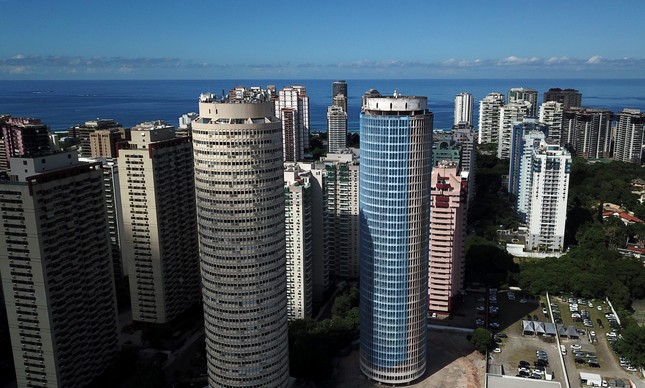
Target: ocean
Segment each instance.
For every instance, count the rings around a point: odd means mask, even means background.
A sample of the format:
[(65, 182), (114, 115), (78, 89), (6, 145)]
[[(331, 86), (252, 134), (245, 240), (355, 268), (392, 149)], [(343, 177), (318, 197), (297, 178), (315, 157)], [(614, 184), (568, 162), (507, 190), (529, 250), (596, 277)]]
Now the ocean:
[[(331, 91), (332, 80), (108, 80), (92, 81), (0, 81), (0, 114), (9, 114), (13, 116), (39, 118), (54, 131), (63, 131), (72, 126), (95, 118), (114, 119), (124, 126), (129, 127), (145, 121), (162, 120), (176, 126), (181, 114), (198, 111), (198, 96), (204, 92), (211, 92), (217, 95), (236, 86), (261, 86), (274, 85), (279, 89), (285, 86), (296, 85), (305, 86), (310, 99), (310, 122), (312, 131), (326, 131), (326, 111), (332, 100)], [(543, 92), (553, 87), (578, 89), (582, 94), (583, 106), (609, 109), (616, 113), (626, 108), (636, 108), (645, 111), (645, 79), (632, 80), (612, 79), (529, 79), (525, 80), (513, 79), (440, 79), (406, 80), (347, 80), (348, 90), (348, 127), (350, 131), (358, 131), (361, 96), (369, 89), (376, 89), (385, 95), (391, 95), (395, 90), (401, 95), (427, 96), (430, 110), (434, 113), (434, 129), (448, 129), (452, 126), (454, 97), (457, 93), (468, 92), (474, 96), (474, 117), (477, 122), (478, 101), (491, 92), (500, 92), (506, 95), (511, 87), (526, 87), (538, 90), (541, 102)]]

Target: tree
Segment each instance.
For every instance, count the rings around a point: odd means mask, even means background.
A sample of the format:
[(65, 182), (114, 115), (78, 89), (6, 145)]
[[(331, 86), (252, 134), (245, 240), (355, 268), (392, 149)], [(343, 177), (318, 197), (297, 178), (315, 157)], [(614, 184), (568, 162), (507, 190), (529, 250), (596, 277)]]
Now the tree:
[(632, 366), (637, 367), (645, 367), (645, 327), (642, 327), (637, 324), (633, 324), (626, 327), (622, 334), (622, 338), (618, 340), (617, 346), (617, 350), (620, 355), (628, 359)]
[(481, 328), (476, 328), (470, 337), (469, 342), (475, 346), (480, 353), (485, 354), (487, 350), (492, 349), (495, 343), (492, 334), (487, 329)]

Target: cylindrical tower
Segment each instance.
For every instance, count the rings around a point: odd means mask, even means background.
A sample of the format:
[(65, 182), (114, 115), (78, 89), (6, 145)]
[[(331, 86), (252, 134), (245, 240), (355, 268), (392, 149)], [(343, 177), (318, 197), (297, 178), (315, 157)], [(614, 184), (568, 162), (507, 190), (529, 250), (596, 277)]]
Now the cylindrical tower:
[(432, 133), (433, 114), (427, 110), (427, 97), (382, 96), (372, 89), (363, 99), (360, 121), (361, 163), (360, 176), (360, 363), (362, 372), (370, 378), (382, 383), (393, 384), (408, 383), (422, 376), (426, 368), (427, 326), (427, 295)]
[(199, 116), (192, 124), (195, 171), (195, 179), (206, 339), (207, 363), (210, 387), (240, 387), (259, 386), (286, 387), (289, 378), (288, 359), (287, 307), (282, 141), (281, 123), (274, 115), (274, 105), (267, 92), (256, 88), (249, 89), (237, 88), (221, 101), (208, 94), (200, 97)]

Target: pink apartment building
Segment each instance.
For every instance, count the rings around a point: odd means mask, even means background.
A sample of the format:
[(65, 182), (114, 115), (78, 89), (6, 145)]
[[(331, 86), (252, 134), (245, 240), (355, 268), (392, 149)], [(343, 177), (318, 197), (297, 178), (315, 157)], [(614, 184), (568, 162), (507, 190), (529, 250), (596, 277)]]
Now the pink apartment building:
[(466, 229), (467, 200), (468, 196), (468, 172), (461, 172), (458, 162), (442, 161), (432, 170), (431, 197), (430, 235), (429, 254), (428, 305), (430, 314), (434, 316), (446, 316), (452, 313), (455, 300), (463, 287), (464, 275), (464, 244)]

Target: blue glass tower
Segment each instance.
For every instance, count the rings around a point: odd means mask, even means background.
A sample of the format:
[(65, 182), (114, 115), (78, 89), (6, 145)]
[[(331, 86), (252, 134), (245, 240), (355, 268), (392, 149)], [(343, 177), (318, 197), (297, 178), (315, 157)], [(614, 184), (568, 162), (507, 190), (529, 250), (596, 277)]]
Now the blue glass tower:
[(360, 288), (361, 292), (360, 339), (360, 363), (362, 372), (372, 380), (389, 384), (402, 384), (410, 382), (422, 376), (426, 369), (428, 263), (432, 136), (433, 114), (428, 111), (426, 97), (382, 96), (376, 91), (372, 90), (364, 96), (360, 121), (361, 164), (360, 173)]

